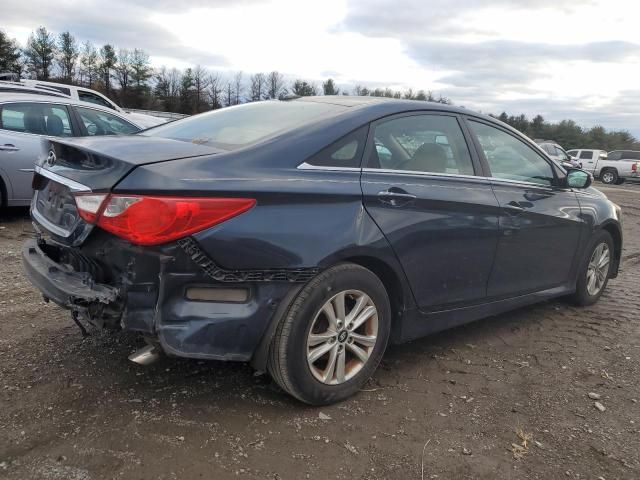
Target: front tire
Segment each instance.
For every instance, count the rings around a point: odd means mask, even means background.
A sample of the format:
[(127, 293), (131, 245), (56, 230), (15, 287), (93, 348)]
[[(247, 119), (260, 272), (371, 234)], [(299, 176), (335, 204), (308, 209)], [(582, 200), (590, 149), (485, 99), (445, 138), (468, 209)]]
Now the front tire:
[(580, 306), (585, 306), (594, 304), (600, 297), (605, 289), (608, 282), (611, 265), (613, 261), (614, 249), (613, 240), (610, 234), (605, 231), (599, 231), (593, 237), (579, 271), (576, 287), (576, 291), (572, 297), (573, 302)]
[(269, 352), (268, 371), (281, 388), (299, 400), (312, 405), (324, 405), (344, 400), (359, 391), (376, 369), (386, 348), (390, 332), (391, 320), (391, 311), (386, 290), (379, 278), (369, 270), (356, 264), (344, 263), (332, 267), (318, 275), (301, 290), (278, 325)]

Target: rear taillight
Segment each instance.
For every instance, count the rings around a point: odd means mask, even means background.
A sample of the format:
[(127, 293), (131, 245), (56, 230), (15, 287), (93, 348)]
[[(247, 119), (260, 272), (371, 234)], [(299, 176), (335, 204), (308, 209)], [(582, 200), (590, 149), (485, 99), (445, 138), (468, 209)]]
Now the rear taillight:
[(78, 194), (75, 198), (80, 216), (86, 221), (97, 225), (103, 229), (131, 242), (140, 245), (157, 245), (181, 238), (223, 222), (252, 208), (256, 203), (255, 199), (239, 198), (203, 198), (108, 194)]
[(638, 168), (638, 163), (634, 163), (632, 166), (632, 170), (633, 172), (637, 172)]

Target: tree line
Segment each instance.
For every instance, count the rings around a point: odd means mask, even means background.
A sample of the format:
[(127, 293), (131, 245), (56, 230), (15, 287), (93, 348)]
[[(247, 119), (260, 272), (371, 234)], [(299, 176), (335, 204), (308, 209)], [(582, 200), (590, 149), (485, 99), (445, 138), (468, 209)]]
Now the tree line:
[(0, 72), (13, 72), (24, 77), (85, 86), (100, 91), (127, 108), (142, 108), (192, 114), (247, 102), (269, 99), (280, 99), (290, 95), (298, 96), (354, 94), (450, 103), (449, 99), (442, 96), (436, 96), (430, 91), (399, 91), (388, 88), (371, 89), (357, 84), (353, 92), (339, 89), (333, 79), (327, 79), (319, 85), (304, 79), (287, 80), (281, 72), (257, 73), (246, 76), (241, 71), (232, 74), (212, 71), (199, 65), (181, 70), (163, 67), (156, 69), (152, 68), (148, 54), (141, 49), (116, 48), (110, 44), (96, 46), (89, 42), (81, 43), (68, 31), (55, 35), (42, 26), (31, 33), (24, 48), (0, 30)]
[(491, 115), (534, 139), (553, 140), (562, 146), (567, 150), (576, 148), (593, 149), (600, 149), (608, 151), (620, 149), (640, 150), (640, 142), (627, 131), (607, 131), (603, 126), (596, 126), (589, 128), (580, 127), (574, 120), (564, 120), (555, 123), (547, 122), (540, 114), (529, 120), (524, 114), (517, 115), (508, 115), (505, 111), (498, 115)]
[[(451, 104), (450, 99), (427, 90), (394, 90), (390, 88), (373, 88), (357, 85), (350, 91), (339, 88), (331, 77), (319, 84), (303, 79), (288, 80), (281, 72), (244, 74), (212, 71), (199, 65), (181, 70), (163, 67), (153, 68), (147, 53), (141, 49), (116, 48), (111, 44), (97, 46), (87, 41), (82, 43), (69, 31), (55, 35), (42, 26), (31, 33), (24, 48), (0, 30), (0, 72), (13, 72), (23, 77), (80, 85), (100, 91), (124, 107), (137, 108), (192, 114), (242, 103), (270, 99), (280, 99), (290, 95), (300, 96), (323, 95), (351, 95), (410, 99)], [(540, 114), (530, 120), (524, 115), (513, 116), (504, 112), (496, 117), (533, 138), (554, 140), (567, 148), (640, 149), (639, 141), (626, 131), (607, 131), (601, 126), (585, 129), (579, 126), (572, 120), (564, 120), (558, 123), (548, 123)]]

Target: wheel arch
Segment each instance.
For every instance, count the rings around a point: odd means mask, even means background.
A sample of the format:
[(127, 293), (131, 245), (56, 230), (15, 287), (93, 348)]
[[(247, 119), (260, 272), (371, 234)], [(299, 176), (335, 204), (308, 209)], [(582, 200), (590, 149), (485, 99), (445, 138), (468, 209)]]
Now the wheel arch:
[(610, 222), (599, 227), (610, 234), (613, 240), (614, 244), (614, 263), (613, 268), (610, 275), (611, 278), (615, 278), (617, 276), (621, 260), (622, 252), (622, 233), (619, 225), (612, 222)]
[(392, 314), (391, 323), (391, 332), (390, 341), (393, 343), (401, 338), (402, 319), (405, 311), (408, 307), (411, 296), (406, 290), (399, 273), (385, 261), (373, 256), (363, 255), (357, 255), (342, 259), (342, 262), (348, 262), (356, 264), (368, 269), (376, 275), (384, 285), (388, 295)]
[(0, 208), (6, 207), (8, 202), (8, 194), (6, 186), (2, 176), (0, 176)]

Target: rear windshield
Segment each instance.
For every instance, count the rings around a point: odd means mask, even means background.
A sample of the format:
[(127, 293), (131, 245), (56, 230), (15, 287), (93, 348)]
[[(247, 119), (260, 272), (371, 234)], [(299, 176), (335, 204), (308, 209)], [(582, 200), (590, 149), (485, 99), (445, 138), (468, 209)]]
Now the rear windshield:
[(346, 107), (331, 104), (301, 101), (279, 101), (275, 100), (252, 103), (216, 110), (155, 127), (145, 131), (142, 135), (155, 136), (208, 145), (218, 148), (229, 150), (237, 149), (290, 129), (301, 126), (346, 110)]
[(640, 160), (640, 151), (613, 151), (608, 154), (608, 160)]

